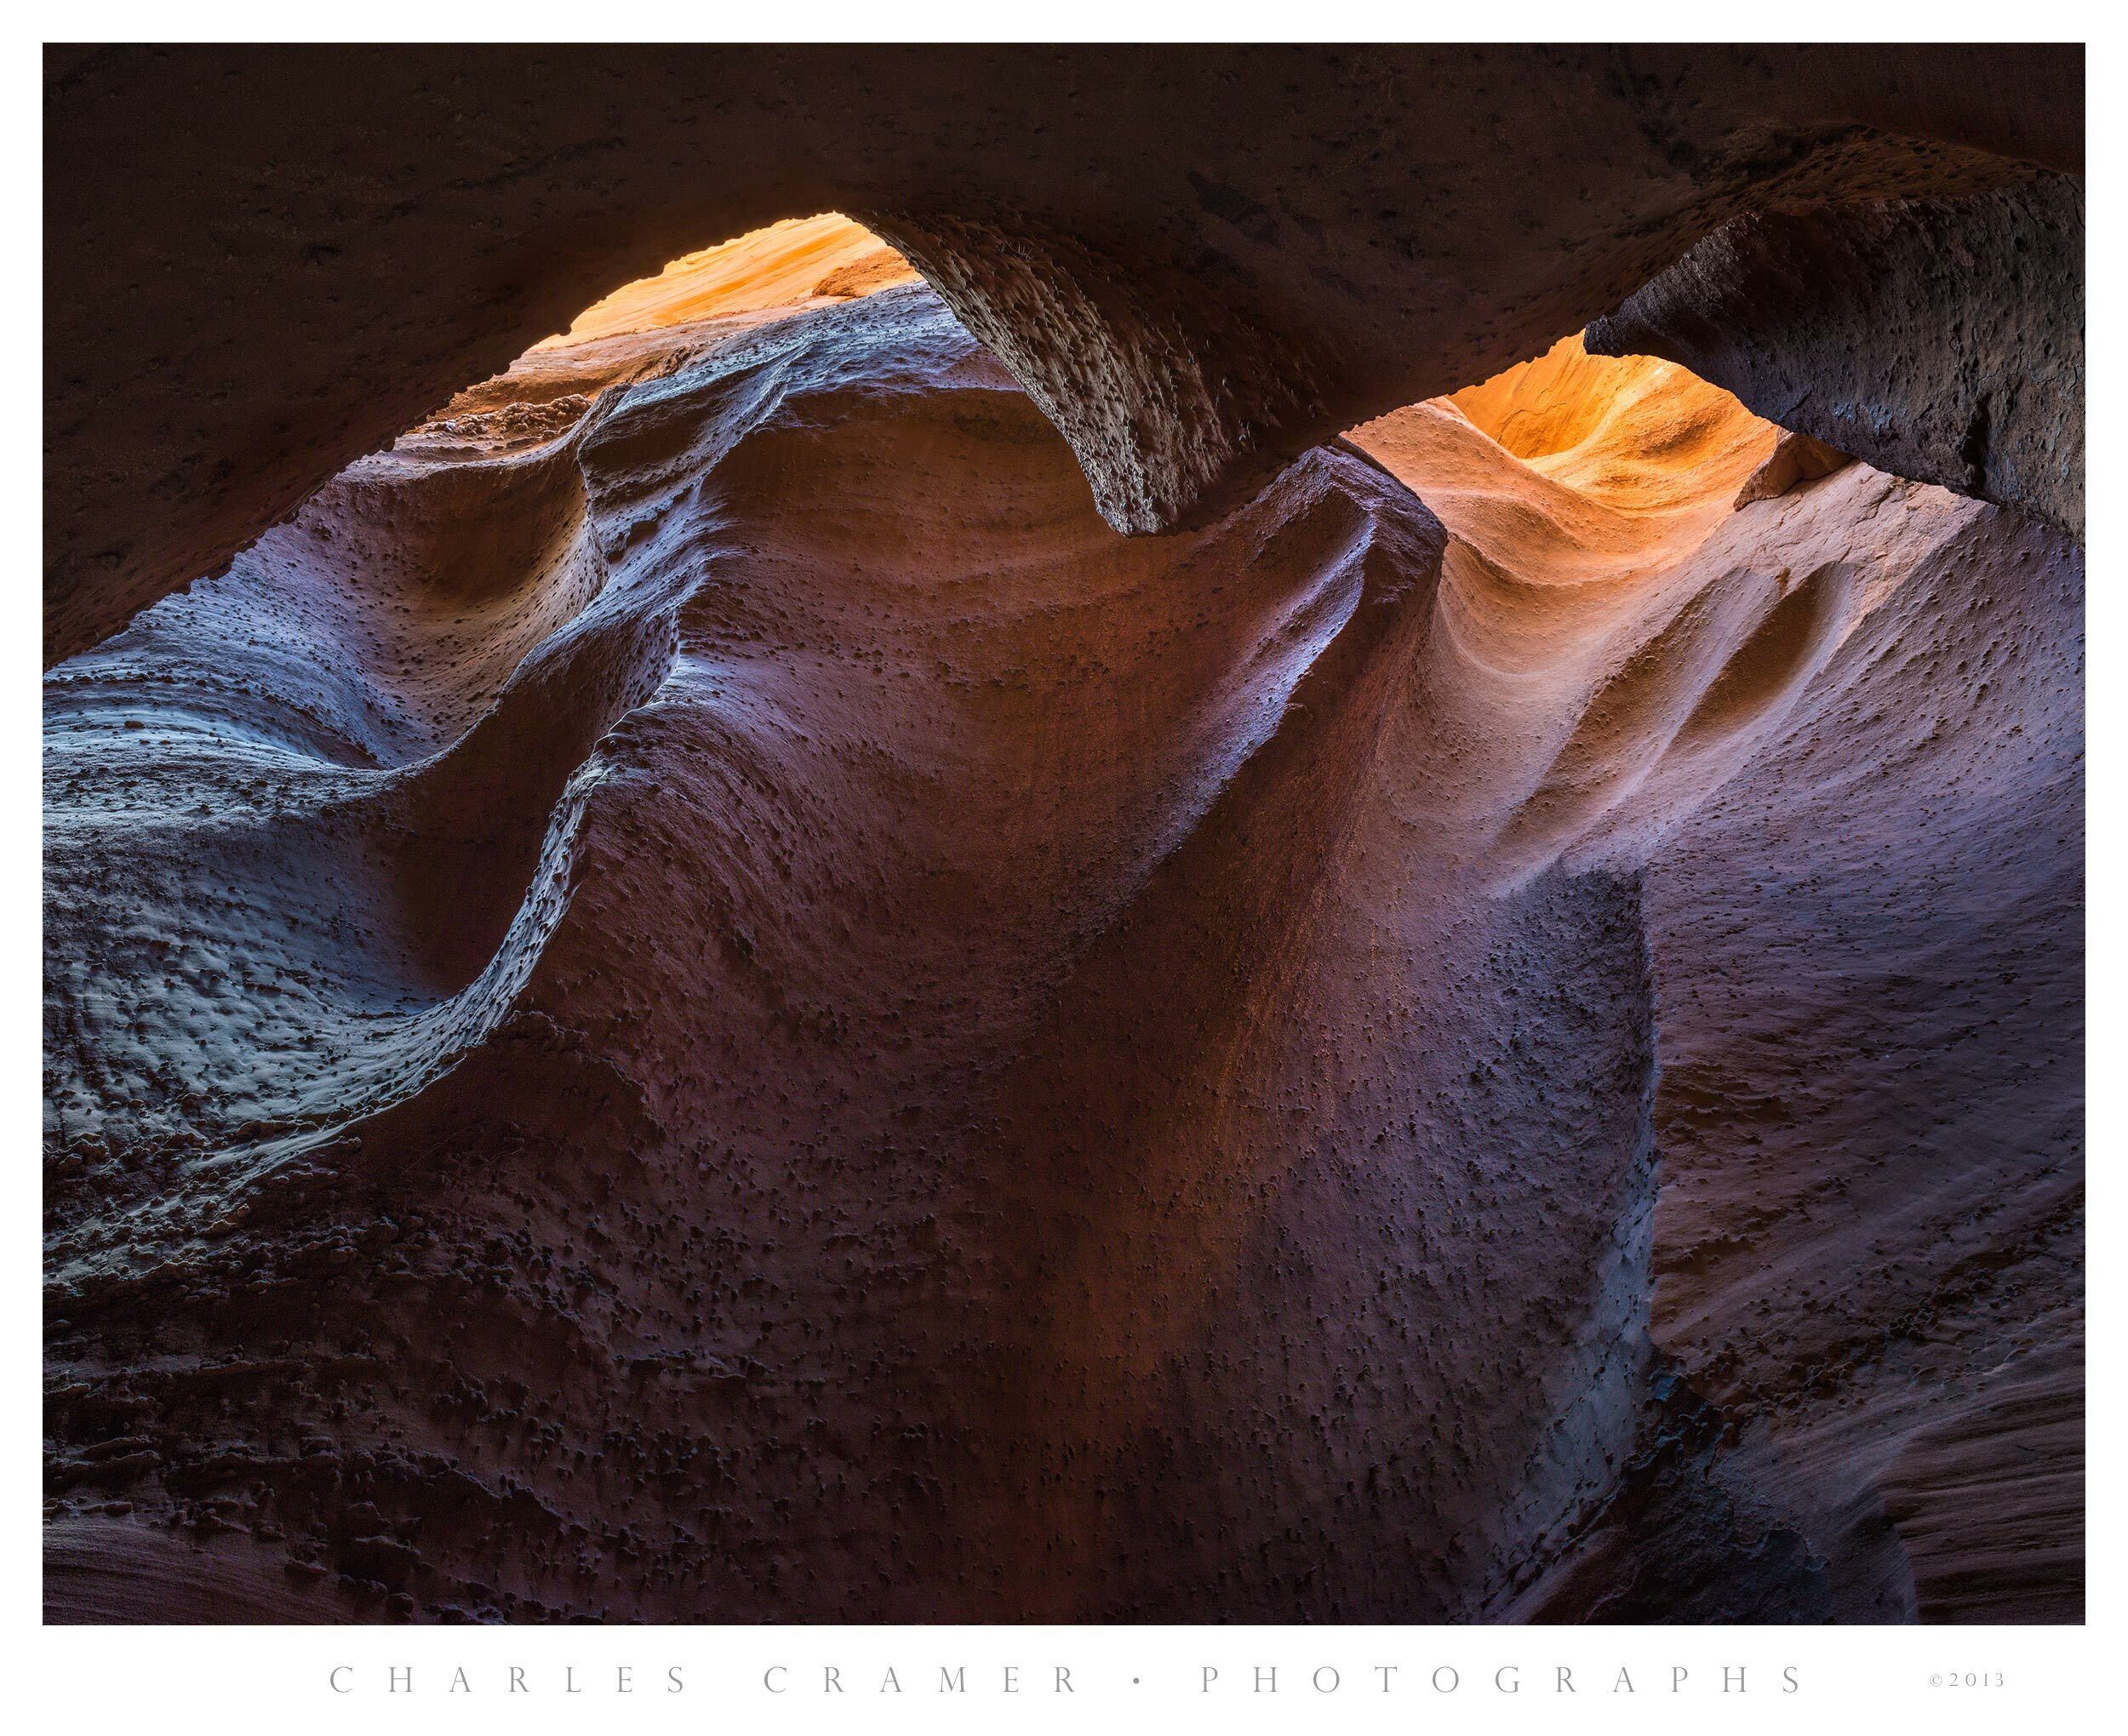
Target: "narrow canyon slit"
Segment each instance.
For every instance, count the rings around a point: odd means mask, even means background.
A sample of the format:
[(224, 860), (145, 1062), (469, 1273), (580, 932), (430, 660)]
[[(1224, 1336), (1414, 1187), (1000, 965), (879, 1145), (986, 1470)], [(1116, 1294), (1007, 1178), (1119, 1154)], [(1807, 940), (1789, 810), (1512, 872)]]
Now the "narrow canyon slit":
[[(50, 670), (45, 682), (47, 1608), (52, 1619), (1784, 1621), (2081, 1618), (2081, 553), (2051, 472), (2036, 514), (1901, 477), (1762, 416), (1673, 359), (1596, 354), (1577, 331), (1516, 366), (1251, 471), (1240, 499), (1123, 536), (1055, 381), (981, 341), (900, 251), (829, 212), (746, 233), (626, 285), (330, 482), (233, 559)], [(1948, 1522), (1961, 1491), (2016, 1463), (1979, 1525)]]

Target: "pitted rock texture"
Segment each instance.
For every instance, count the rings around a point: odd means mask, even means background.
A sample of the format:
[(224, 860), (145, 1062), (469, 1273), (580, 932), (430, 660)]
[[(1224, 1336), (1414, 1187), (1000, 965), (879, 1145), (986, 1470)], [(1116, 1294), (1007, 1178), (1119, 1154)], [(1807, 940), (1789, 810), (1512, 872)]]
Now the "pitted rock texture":
[[(2080, 554), (2047, 526), (1856, 464), (1736, 509), (1781, 432), (1671, 363), (1591, 359), (1571, 338), (1511, 377), (1370, 423), (1196, 532), (1119, 540), (1095, 511), (1072, 448), (935, 294), (909, 287), (544, 348), (336, 479), (233, 564), (47, 678), (47, 1601), (53, 1619), (1903, 1619), (2079, 1608), (2080, 1341)], [(1974, 1486), (1990, 1491), (1985, 1528), (1954, 1522)]]
[(2042, 516), (2080, 541), (2084, 528), (2085, 312), (2084, 190), (2080, 178), (2056, 174), (1965, 198), (1832, 205), (1807, 212), (1773, 212), (1734, 220), (1590, 329), (1589, 347), (1599, 354), (1663, 356), (1729, 389), (1760, 414), (1884, 470)]
[[(46, 661), (94, 645), (160, 596), (216, 571), (334, 477), (619, 287), (707, 243), (811, 212), (843, 211), (901, 250), (1062, 430), (1107, 521), (1131, 533), (1203, 526), (1248, 498), (1290, 459), (1364, 419), (1489, 376), (1611, 310), (1726, 220), (1771, 205), (1956, 195), (2082, 163), (2082, 50), (2073, 47), (790, 48), (786, 47), (53, 48), (46, 58)], [(1891, 311), (1948, 344), (1969, 304), (1956, 294)]]

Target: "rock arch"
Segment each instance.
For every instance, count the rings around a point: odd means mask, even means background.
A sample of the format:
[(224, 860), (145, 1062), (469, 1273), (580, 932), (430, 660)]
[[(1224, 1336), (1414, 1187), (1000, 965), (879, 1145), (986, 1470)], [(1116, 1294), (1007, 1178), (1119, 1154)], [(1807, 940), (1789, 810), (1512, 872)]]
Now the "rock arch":
[[(160, 596), (215, 569), (337, 472), (623, 283), (704, 242), (808, 210), (844, 209), (900, 246), (1067, 436), (1110, 524), (1135, 534), (1195, 525), (1240, 500), (1292, 456), (1371, 416), (1483, 379), (1610, 311), (1725, 222), (1766, 207), (1959, 195), (2082, 166), (2080, 48), (489, 49), (56, 49), (47, 54), (46, 658), (93, 645)], [(1909, 311), (1918, 330), (1948, 326), (1960, 291), (1944, 283), (1945, 303)]]

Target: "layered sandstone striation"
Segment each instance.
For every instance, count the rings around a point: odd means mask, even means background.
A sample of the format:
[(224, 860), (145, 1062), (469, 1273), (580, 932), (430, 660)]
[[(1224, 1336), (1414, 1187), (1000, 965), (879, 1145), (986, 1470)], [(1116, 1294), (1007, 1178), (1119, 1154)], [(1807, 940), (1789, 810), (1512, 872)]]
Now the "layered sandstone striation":
[(595, 339), (649, 332), (717, 317), (792, 308), (814, 299), (849, 300), (900, 283), (918, 282), (918, 274), (905, 260), (862, 226), (834, 212), (804, 219), (790, 219), (673, 260), (656, 277), (626, 283), (577, 317), (567, 331), (534, 345), (532, 354), (558, 349), (576, 350)]
[(1484, 385), (1393, 412), (1281, 467), (1228, 511), (1170, 537), (1117, 537), (1053, 414), (930, 288), (902, 283), (867, 237), (799, 226), (655, 281), (343, 471), (234, 562), (47, 678), (48, 1610), (55, 1619), (1856, 1619), (2073, 1618), (2080, 1609), (2080, 551), (2050, 524), (1853, 462), (1827, 470), (1724, 391), (1667, 361), (1590, 357), (1576, 338)]

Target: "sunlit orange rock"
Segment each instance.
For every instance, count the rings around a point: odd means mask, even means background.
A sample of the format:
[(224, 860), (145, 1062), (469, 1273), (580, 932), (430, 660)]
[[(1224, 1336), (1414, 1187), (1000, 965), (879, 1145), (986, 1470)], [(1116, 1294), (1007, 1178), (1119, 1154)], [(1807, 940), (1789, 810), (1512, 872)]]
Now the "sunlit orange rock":
[(658, 276), (626, 283), (579, 316), (565, 334), (545, 340), (534, 351), (578, 346), (592, 339), (646, 332), (712, 317), (798, 306), (813, 297), (849, 298), (918, 279), (916, 271), (869, 231), (837, 213), (799, 220), (789, 220), (676, 260)]

